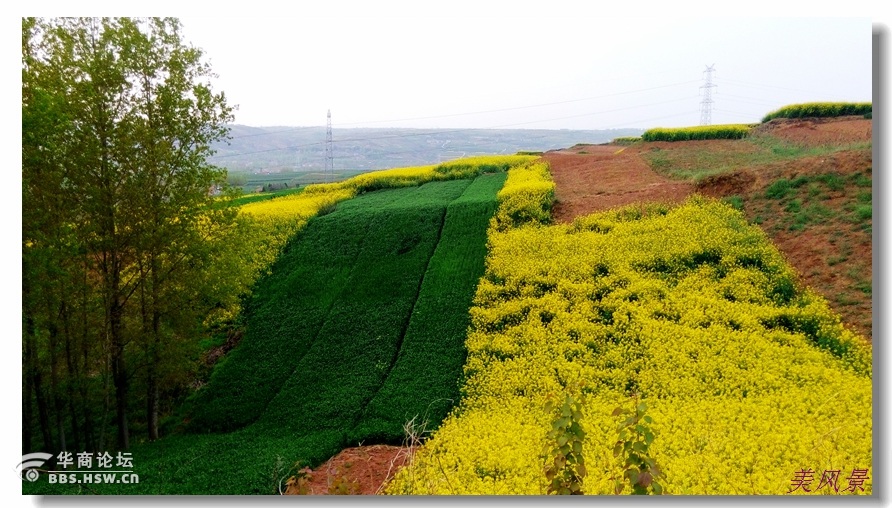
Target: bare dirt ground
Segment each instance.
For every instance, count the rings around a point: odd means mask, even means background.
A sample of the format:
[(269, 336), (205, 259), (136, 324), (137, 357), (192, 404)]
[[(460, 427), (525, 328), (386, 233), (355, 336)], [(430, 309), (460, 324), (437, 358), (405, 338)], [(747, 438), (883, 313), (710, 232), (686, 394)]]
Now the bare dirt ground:
[(849, 116), (836, 118), (790, 119), (775, 119), (756, 128), (756, 133), (766, 133), (785, 140), (808, 146), (818, 146), (832, 144), (840, 144), (871, 140), (872, 134), (872, 121), (859, 116)]
[(818, 204), (828, 210), (829, 217), (820, 223), (810, 225), (799, 232), (789, 229), (790, 216), (782, 202), (762, 198), (771, 182), (781, 178), (793, 179), (802, 176), (836, 173), (848, 178), (856, 173), (871, 174), (871, 156), (869, 150), (840, 152), (824, 157), (811, 157), (793, 161), (762, 173), (754, 186), (742, 193), (736, 193), (747, 197), (744, 210), (750, 221), (759, 221), (761, 226), (771, 237), (774, 243), (797, 270), (803, 283), (822, 294), (847, 325), (868, 340), (872, 341), (872, 233), (849, 221), (849, 208), (857, 201), (858, 187), (849, 185), (837, 190), (825, 190), (821, 197), (803, 201), (803, 205)]
[[(790, 202), (764, 199), (766, 189), (777, 180), (833, 173), (848, 177), (860, 172), (870, 179), (872, 162), (870, 148), (844, 150), (829, 154), (763, 163), (708, 177), (696, 184), (669, 178), (652, 170), (642, 155), (657, 150), (672, 152), (671, 167), (661, 167), (661, 173), (690, 170), (709, 160), (721, 163), (736, 154), (755, 153), (759, 148), (744, 140), (712, 140), (704, 141), (642, 143), (624, 148), (612, 145), (582, 145), (543, 154), (550, 165), (556, 186), (556, 203), (553, 214), (555, 222), (569, 222), (579, 216), (636, 202), (655, 201), (679, 202), (694, 192), (719, 198), (734, 196), (742, 200), (747, 218), (759, 224), (799, 273), (801, 282), (822, 294), (849, 327), (872, 341), (872, 242), (870, 230), (850, 224), (851, 206), (858, 203), (857, 194), (866, 191), (848, 184), (843, 189), (823, 190), (821, 197), (803, 197), (803, 207), (815, 202), (828, 211), (829, 217), (821, 223), (812, 223), (800, 230), (791, 230)], [(756, 128), (756, 134), (776, 137), (796, 145), (810, 147), (841, 145), (871, 141), (873, 121), (859, 117), (843, 117), (835, 119), (777, 119)]]
[(570, 222), (575, 217), (631, 203), (656, 200), (674, 202), (683, 201), (695, 188), (688, 182), (673, 181), (654, 172), (638, 154), (636, 149), (605, 145), (585, 145), (572, 149), (548, 152), (543, 155), (550, 165), (556, 186), (556, 203), (552, 213), (555, 222)]
[(286, 484), (285, 495), (326, 495), (333, 494), (356, 495), (370, 495), (379, 494), (385, 483), (390, 480), (399, 469), (407, 463), (415, 449), (388, 445), (371, 445), (345, 449), (318, 467), (314, 470), (306, 468), (298, 475), (291, 477)]

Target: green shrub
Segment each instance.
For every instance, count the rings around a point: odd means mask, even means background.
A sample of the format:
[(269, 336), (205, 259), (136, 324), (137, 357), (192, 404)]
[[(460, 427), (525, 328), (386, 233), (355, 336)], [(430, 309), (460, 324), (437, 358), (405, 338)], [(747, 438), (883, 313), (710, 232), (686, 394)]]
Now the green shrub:
[(790, 181), (784, 178), (781, 178), (772, 183), (765, 191), (765, 197), (772, 199), (784, 199), (791, 191), (793, 186)]
[(738, 195), (733, 195), (729, 196), (723, 198), (722, 200), (730, 205), (737, 210), (744, 211), (744, 204), (742, 196)]
[(775, 118), (798, 118), (821, 117), (833, 117), (853, 115), (872, 115), (872, 102), (855, 103), (841, 102), (813, 102), (811, 103), (804, 103), (785, 106), (769, 113), (763, 117), (762, 122), (767, 122)]
[(872, 220), (872, 204), (868, 203), (858, 205), (855, 209), (855, 217), (860, 221)]
[(637, 142), (642, 141), (642, 136), (627, 136), (623, 137), (619, 137), (615, 138), (610, 143), (621, 146), (626, 146), (631, 145)]
[(679, 128), (653, 128), (644, 132), (641, 137), (644, 141), (680, 141), (697, 140), (720, 139), (740, 139), (747, 136), (751, 128), (749, 125), (741, 124), (728, 124), (726, 125), (713, 125)]

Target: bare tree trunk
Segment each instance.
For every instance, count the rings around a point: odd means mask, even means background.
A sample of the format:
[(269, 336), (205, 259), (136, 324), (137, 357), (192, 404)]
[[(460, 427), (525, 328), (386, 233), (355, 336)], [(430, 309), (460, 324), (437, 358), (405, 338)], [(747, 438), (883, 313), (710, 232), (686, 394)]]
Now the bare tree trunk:
[(39, 420), (42, 433), (43, 443), (42, 449), (50, 452), (53, 448), (53, 442), (48, 407), (42, 387), (42, 381), (39, 367), (32, 369), (33, 381), (35, 389)]
[(89, 268), (88, 258), (85, 252), (83, 261), (84, 265), (81, 298), (81, 355), (82, 362), (81, 372), (85, 374), (79, 380), (78, 384), (84, 418), (84, 437), (85, 451), (98, 450), (90, 405), (89, 390), (87, 379), (91, 369), (89, 332), (90, 328), (88, 308), (88, 286), (87, 275)]
[[(111, 355), (109, 351), (104, 350), (103, 354), (105, 362), (103, 376), (103, 410), (100, 420), (98, 444), (97, 449), (102, 450), (107, 449), (106, 442), (107, 425), (104, 423), (108, 421), (111, 403), (110, 402), (109, 374), (111, 362)], [(106, 343), (108, 341), (106, 336)]]
[(71, 421), (72, 437), (74, 449), (79, 450), (84, 450), (81, 445), (80, 427), (78, 423), (78, 414), (76, 400), (75, 384), (80, 382), (79, 376), (77, 370), (77, 365), (73, 357), (73, 340), (71, 326), (71, 318), (69, 308), (64, 299), (67, 295), (63, 294), (63, 298), (61, 312), (64, 336), (65, 354), (65, 359), (67, 374), (66, 391), (68, 402), (68, 408)]
[(22, 454), (30, 453), (33, 449), (32, 446), (33, 403), (32, 399), (33, 395), (33, 379), (29, 372), (30, 365), (31, 361), (30, 356), (30, 341), (26, 334), (23, 358), (23, 404), (22, 427), (23, 432), (22, 439)]
[(43, 442), (41, 450), (52, 450), (53, 446), (53, 441), (47, 404), (43, 390), (41, 372), (37, 359), (33, 320), (29, 319), (28, 330), (26, 333), (26, 346), (28, 349), (28, 373), (34, 390), (38, 411), (38, 416)]
[(32, 388), (31, 377), (26, 375), (23, 380), (23, 398), (22, 435), (22, 454), (30, 453), (32, 449), (32, 430), (31, 428), (33, 415)]
[(51, 395), (56, 431), (59, 441), (59, 450), (63, 450), (67, 449), (66, 437), (63, 420), (64, 410), (63, 403), (60, 396), (58, 364), (58, 345), (59, 337), (58, 328), (55, 323), (51, 323), (49, 327), (49, 350), (50, 372), (50, 383)]
[(149, 440), (157, 440), (159, 437), (158, 423), (159, 419), (158, 415), (159, 411), (159, 397), (157, 380), (154, 373), (152, 373), (149, 378), (149, 383), (147, 397), (147, 417)]
[(40, 364), (38, 364), (36, 328), (33, 303), (30, 299), (31, 295), (31, 287), (26, 278), (23, 282), (24, 324), (23, 336), (24, 342), (24, 357), (23, 376), (25, 380), (25, 389), (27, 397), (24, 407), (23, 418), (23, 430), (27, 429), (23, 436), (23, 440), (26, 447), (24, 451), (28, 453), (35, 451), (32, 433), (32, 398), (36, 400), (40, 430), (43, 441), (41, 445), (41, 450), (49, 450), (52, 446), (52, 438), (47, 407), (42, 388)]
[(151, 334), (147, 403), (147, 417), (149, 440), (155, 440), (159, 438), (158, 422), (159, 418), (159, 391), (157, 375), (159, 359), (160, 343), (160, 316), (158, 286), (158, 265), (156, 256), (153, 252), (150, 259), (151, 300), (152, 310)]
[(115, 290), (110, 310), (111, 354), (112, 379), (115, 387), (115, 402), (117, 433), (117, 445), (119, 449), (125, 450), (129, 448), (129, 433), (127, 415), (127, 402), (128, 380), (124, 357), (124, 344), (122, 334), (122, 318), (123, 310), (120, 304), (120, 297)]

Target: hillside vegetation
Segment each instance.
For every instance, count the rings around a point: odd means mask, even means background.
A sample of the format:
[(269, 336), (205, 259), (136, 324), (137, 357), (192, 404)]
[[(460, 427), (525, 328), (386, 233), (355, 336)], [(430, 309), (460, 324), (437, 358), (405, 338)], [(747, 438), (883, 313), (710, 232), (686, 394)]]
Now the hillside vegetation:
[(839, 102), (813, 102), (785, 106), (769, 113), (763, 117), (762, 122), (767, 122), (775, 118), (803, 118), (836, 117), (851, 115), (870, 115), (872, 112), (872, 103), (868, 102), (857, 103)]
[[(795, 275), (763, 233), (730, 206), (698, 198), (676, 207), (636, 206), (584, 217), (567, 226), (521, 227), (502, 232), (491, 231), (487, 272), (474, 300), (462, 405), (389, 486), (389, 493), (466, 494), (544, 494), (547, 488), (545, 447), (554, 416), (546, 410), (547, 401), (570, 396), (582, 402), (583, 453), (587, 474), (579, 486), (586, 493), (613, 493), (616, 479), (623, 478), (622, 460), (611, 453), (619, 435), (613, 409), (646, 400), (653, 431), (651, 453), (665, 476), (661, 482), (666, 492), (677, 494), (786, 494), (793, 474), (801, 468), (865, 468), (871, 463), (871, 353), (864, 341), (845, 329), (823, 299), (795, 283)], [(826, 439), (827, 429), (833, 429), (833, 440)]]
[[(527, 165), (534, 157), (480, 159), (455, 166), (467, 178), (417, 185), (427, 177), (445, 174), (432, 168), (393, 171), (384, 175), (399, 189), (370, 191), (381, 183), (373, 179), (312, 189), (300, 195), (251, 205), (254, 213), (294, 220), (292, 227), (303, 226), (281, 249), (281, 254), (257, 282), (251, 298), (243, 307), (244, 339), (216, 367), (210, 381), (178, 413), (187, 432), (133, 447), (133, 461), (141, 480), (139, 486), (99, 485), (94, 486), (26, 484), (26, 491), (43, 492), (270, 494), (301, 466), (315, 466), (344, 447), (365, 440), (400, 442), (405, 421), (422, 417), (433, 430), (457, 400), (470, 302), (484, 267), (487, 229), (506, 175), (500, 168)], [(306, 215), (341, 197), (348, 188), (364, 195), (338, 203), (335, 209), (308, 219)]]
[[(583, 145), (560, 154), (482, 157), (362, 174), (343, 181), (310, 185), (269, 198), (251, 196), (223, 208), (234, 214), (244, 256), (229, 258), (246, 289), (240, 298), (207, 317), (242, 338), (210, 368), (199, 386), (162, 426), (167, 437), (131, 448), (139, 485), (22, 483), (25, 494), (273, 494), (299, 488), (307, 472), (346, 448), (364, 444), (421, 444), (404, 452), (409, 461), (383, 489), (388, 494), (433, 495), (586, 493), (749, 494), (872, 494), (872, 353), (869, 341), (812, 288), (775, 245), (823, 234), (853, 252), (852, 237), (869, 241), (872, 230), (870, 143), (863, 140), (864, 125), (849, 120), (835, 132), (826, 119), (807, 125), (825, 138), (800, 140), (793, 121), (649, 131), (640, 139), (620, 140), (624, 147)], [(791, 489), (791, 479), (807, 472), (839, 471), (838, 483)], [(853, 277), (872, 271), (860, 250), (836, 261)], [(604, 205), (599, 212), (569, 214), (557, 197)], [(563, 166), (554, 178), (578, 183), (580, 192), (560, 194), (547, 160)], [(328, 492), (350, 492), (354, 485), (345, 477), (328, 476)], [(873, 291), (865, 274), (856, 289), (868, 295)]]
[(643, 141), (683, 141), (717, 139), (739, 139), (745, 137), (749, 132), (751, 128), (749, 125), (741, 124), (730, 124), (726, 125), (709, 125), (692, 127), (670, 128), (655, 128), (649, 129), (640, 136)]
[(872, 334), (872, 165), (871, 120), (855, 117), (793, 120), (778, 119), (757, 127), (745, 139), (700, 141), (663, 145), (642, 143), (633, 147), (655, 172), (672, 180), (692, 182), (695, 190), (725, 199), (746, 214), (747, 218), (764, 229), (798, 269), (803, 281), (825, 296), (850, 326), (870, 338)]

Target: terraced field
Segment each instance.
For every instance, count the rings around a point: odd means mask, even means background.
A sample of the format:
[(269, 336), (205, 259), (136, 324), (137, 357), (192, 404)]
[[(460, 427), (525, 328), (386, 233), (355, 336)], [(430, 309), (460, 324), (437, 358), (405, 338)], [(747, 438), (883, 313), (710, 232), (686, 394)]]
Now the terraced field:
[[(798, 471), (844, 471), (835, 490), (824, 480), (796, 493), (871, 493), (871, 479), (855, 486), (846, 478), (868, 473), (872, 461), (870, 344), (846, 328), (825, 300), (797, 282), (795, 273), (766, 235), (729, 205), (697, 196), (680, 205), (639, 204), (581, 217), (570, 224), (491, 230), (487, 271), (474, 299), (462, 404), (387, 487), (392, 494), (547, 494), (546, 468), (553, 463), (562, 469), (576, 467), (543, 449), (548, 442), (570, 454), (567, 434), (550, 437), (550, 430), (574, 424), (585, 437), (572, 448), (586, 467), (569, 486), (591, 494), (609, 494), (644, 477), (644, 469), (623, 467), (623, 444), (660, 465), (662, 490), (675, 494), (788, 494)], [(647, 425), (633, 423), (632, 438), (619, 433), (616, 408), (647, 407)], [(567, 397), (580, 403), (579, 411), (552, 411), (549, 404)], [(638, 485), (648, 492), (653, 476)]]
[[(241, 209), (259, 231), (244, 248), (257, 250), (259, 278), (240, 307), (244, 338), (216, 365), (207, 384), (191, 396), (166, 427), (173, 435), (132, 449), (139, 485), (24, 484), (25, 493), (267, 494), (302, 491), (298, 478), (344, 449), (361, 444), (402, 444), (407, 421), (423, 427), (422, 444), (384, 489), (389, 494), (546, 494), (555, 487), (591, 494), (637, 491), (678, 494), (872, 493), (872, 350), (868, 340), (833, 308), (785, 254), (782, 234), (845, 229), (859, 237), (873, 233), (869, 143), (819, 147), (819, 155), (772, 135), (760, 140), (656, 142), (546, 154), (545, 158), (506, 157), (386, 171), (307, 189), (278, 199), (246, 203)], [(837, 471), (837, 483), (791, 491), (791, 478)], [(352, 492), (355, 485), (343, 476), (329, 475), (325, 492)], [(687, 171), (693, 163), (705, 171), (698, 180)], [(742, 160), (755, 167), (745, 171), (732, 168)], [(855, 273), (863, 265), (840, 258)], [(548, 162), (559, 168), (553, 181)]]

